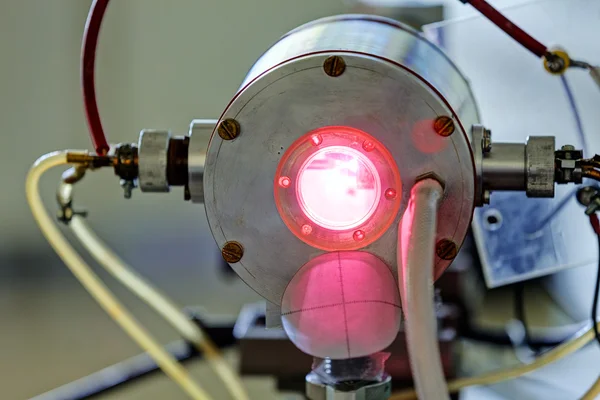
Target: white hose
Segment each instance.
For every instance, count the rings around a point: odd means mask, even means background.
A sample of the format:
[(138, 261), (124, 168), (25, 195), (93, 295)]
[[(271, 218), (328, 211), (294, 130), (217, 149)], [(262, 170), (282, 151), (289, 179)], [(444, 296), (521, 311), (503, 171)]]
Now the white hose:
[(69, 225), (75, 235), (98, 263), (116, 279), (156, 311), (182, 335), (186, 340), (194, 345), (205, 357), (213, 369), (222, 380), (235, 400), (247, 400), (248, 396), (237, 374), (231, 369), (214, 344), (203, 332), (199, 326), (189, 319), (181, 309), (149, 282), (137, 273), (111, 250), (90, 228), (83, 217), (75, 215)]
[(441, 361), (434, 304), (433, 270), (438, 206), (443, 194), (442, 186), (432, 178), (415, 183), (411, 191), (411, 197), (406, 211), (399, 226), (398, 241), (398, 267), (400, 278), (400, 291), (406, 322), (406, 338), (412, 374), (419, 400), (445, 400), (449, 398)]
[(194, 382), (182, 365), (167, 352), (163, 348), (128, 311), (115, 297), (72, 247), (55, 224), (43, 205), (38, 186), (40, 178), (45, 172), (53, 167), (67, 164), (67, 151), (61, 151), (47, 154), (39, 158), (30, 169), (26, 181), (26, 196), (33, 215), (45, 237), (66, 265), (80, 282), (101, 306), (123, 329), (133, 340), (153, 358), (159, 367), (193, 399), (200, 400), (209, 400), (210, 398), (206, 392)]

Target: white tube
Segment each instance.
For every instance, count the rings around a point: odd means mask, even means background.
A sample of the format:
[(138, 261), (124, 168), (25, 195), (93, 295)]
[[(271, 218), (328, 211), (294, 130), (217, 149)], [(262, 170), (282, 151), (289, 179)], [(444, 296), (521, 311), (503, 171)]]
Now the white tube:
[(67, 241), (44, 207), (39, 191), (38, 183), (42, 174), (53, 167), (67, 164), (67, 151), (49, 153), (41, 157), (35, 162), (28, 174), (26, 182), (26, 194), (32, 213), (45, 237), (66, 265), (80, 282), (101, 306), (123, 329), (133, 340), (153, 358), (159, 367), (193, 399), (200, 400), (210, 400), (209, 396), (189, 375), (179, 362), (172, 357), (145, 329), (115, 297)]
[(398, 239), (398, 269), (400, 277), (400, 291), (406, 322), (406, 338), (412, 373), (418, 397), (423, 400), (445, 400), (449, 398), (441, 361), (434, 304), (433, 271), (438, 206), (443, 194), (443, 190), (439, 182), (431, 178), (415, 183), (411, 191), (411, 197), (406, 211), (400, 223)]
[(218, 350), (198, 326), (185, 315), (178, 306), (134, 270), (113, 252), (89, 227), (83, 217), (75, 215), (69, 225), (75, 235), (98, 263), (116, 279), (156, 311), (169, 323), (188, 341), (204, 354), (211, 367), (223, 381), (232, 396), (237, 400), (247, 400), (248, 398), (240, 379), (229, 366)]

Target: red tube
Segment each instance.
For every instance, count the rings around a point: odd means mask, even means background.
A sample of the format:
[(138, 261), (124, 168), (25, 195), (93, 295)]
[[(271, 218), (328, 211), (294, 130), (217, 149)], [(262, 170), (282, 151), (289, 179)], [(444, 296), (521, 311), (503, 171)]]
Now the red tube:
[(90, 135), (92, 142), (97, 154), (104, 155), (108, 152), (109, 148), (100, 118), (96, 98), (94, 78), (95, 61), (97, 44), (102, 20), (108, 4), (109, 0), (94, 0), (91, 6), (85, 28), (83, 39), (81, 62), (81, 78), (84, 106)]
[(600, 236), (600, 222), (596, 213), (594, 213), (589, 216), (589, 217), (591, 225), (596, 235)]
[(470, 4), (489, 20), (523, 46), (534, 54), (539, 57), (546, 55), (548, 51), (546, 46), (545, 46), (514, 24), (492, 6), (484, 0), (464, 0)]

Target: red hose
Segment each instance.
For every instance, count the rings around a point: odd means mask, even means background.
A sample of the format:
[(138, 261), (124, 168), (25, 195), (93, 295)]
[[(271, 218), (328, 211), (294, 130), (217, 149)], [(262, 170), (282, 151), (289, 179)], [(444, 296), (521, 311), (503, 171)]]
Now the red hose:
[(590, 223), (593, 228), (594, 232), (599, 236), (600, 236), (600, 222), (596, 213), (594, 213), (589, 216)]
[(100, 118), (96, 98), (94, 78), (95, 61), (97, 44), (102, 20), (108, 4), (109, 0), (94, 0), (91, 6), (85, 28), (83, 39), (81, 62), (81, 78), (84, 106), (90, 135), (92, 142), (97, 154), (104, 155), (108, 152), (109, 148)]
[(513, 23), (488, 3), (484, 0), (462, 0), (470, 4), (489, 20), (523, 46), (534, 54), (539, 57), (545, 56), (548, 52), (547, 47), (535, 39)]

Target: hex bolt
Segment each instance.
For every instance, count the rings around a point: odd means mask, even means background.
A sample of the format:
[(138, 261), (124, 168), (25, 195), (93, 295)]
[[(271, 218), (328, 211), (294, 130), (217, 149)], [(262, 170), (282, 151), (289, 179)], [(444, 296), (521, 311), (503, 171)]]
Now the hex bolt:
[(323, 68), (325, 73), (329, 76), (334, 77), (338, 77), (343, 74), (346, 68), (346, 64), (343, 58), (339, 56), (330, 56), (324, 61)]
[(221, 251), (222, 256), (225, 261), (229, 263), (236, 263), (240, 261), (243, 256), (244, 251), (243, 246), (239, 243), (235, 241), (226, 242)]
[(228, 118), (220, 122), (217, 129), (219, 136), (224, 140), (232, 140), (239, 136), (241, 128), (239, 122), (232, 118)]
[(445, 116), (440, 116), (435, 119), (433, 127), (436, 133), (441, 136), (446, 137), (452, 135), (455, 130), (455, 126), (454, 122), (451, 117)]
[(444, 260), (453, 260), (456, 256), (458, 252), (458, 248), (456, 244), (451, 240), (447, 239), (443, 239), (438, 241), (436, 245), (436, 253), (438, 257)]

